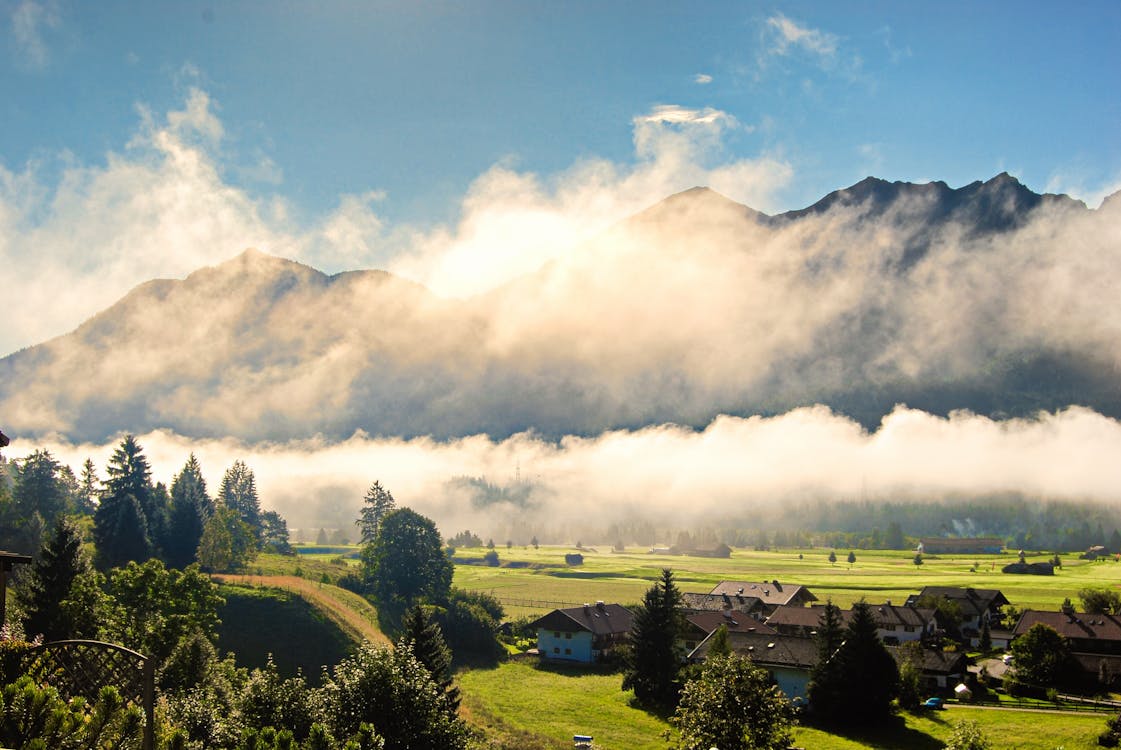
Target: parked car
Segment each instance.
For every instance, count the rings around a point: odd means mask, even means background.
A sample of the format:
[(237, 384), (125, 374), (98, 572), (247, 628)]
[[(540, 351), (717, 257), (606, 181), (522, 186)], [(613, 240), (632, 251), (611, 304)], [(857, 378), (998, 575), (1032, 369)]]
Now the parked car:
[(934, 710), (944, 710), (945, 707), (943, 699), (939, 697), (930, 697), (920, 705), (922, 708)]

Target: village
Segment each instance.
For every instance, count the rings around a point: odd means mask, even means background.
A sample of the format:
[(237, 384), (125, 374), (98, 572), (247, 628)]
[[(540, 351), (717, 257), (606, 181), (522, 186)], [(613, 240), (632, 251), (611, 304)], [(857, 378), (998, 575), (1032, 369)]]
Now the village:
[[(940, 705), (943, 700), (970, 702), (989, 691), (1003, 692), (1007, 681), (1010, 693), (1053, 697), (1058, 690), (1086, 696), (1106, 694), (1121, 671), (1121, 621), (1111, 600), (1083, 602), (1084, 611), (1078, 612), (1068, 598), (1058, 610), (1020, 609), (1000, 589), (950, 586), (924, 586), (901, 601), (868, 601), (880, 640), (899, 666), (919, 655), (921, 692), (931, 697), (930, 705)], [(705, 592), (682, 591), (680, 609), (686, 627), (678, 639), (678, 652), (685, 663), (703, 663), (716, 640), (763, 668), (794, 706), (807, 706), (809, 681), (820, 656), (815, 640), (826, 603), (803, 584), (777, 580), (763, 581), (724, 580)], [(620, 604), (598, 601), (580, 606), (556, 609), (530, 623), (537, 636), (535, 654), (544, 661), (588, 665), (609, 661), (630, 639), (635, 613)], [(1052, 684), (1039, 684), (1038, 671), (1021, 668), (1019, 681), (1011, 647), (1034, 630), (1043, 629), (1064, 647), (1063, 666)], [(933, 551), (999, 552), (999, 540), (940, 539), (922, 541)], [(1004, 567), (1006, 573), (1048, 574), (1051, 563), (1025, 563), (1021, 560)], [(852, 608), (839, 610), (843, 625), (850, 621)], [(1090, 560), (1105, 550), (1092, 547), (1085, 555)]]

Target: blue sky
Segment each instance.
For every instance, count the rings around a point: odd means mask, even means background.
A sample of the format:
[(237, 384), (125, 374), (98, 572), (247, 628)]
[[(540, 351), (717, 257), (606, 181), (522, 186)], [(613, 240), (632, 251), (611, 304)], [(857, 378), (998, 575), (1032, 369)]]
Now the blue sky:
[[(893, 180), (944, 180), (955, 187), (1008, 170), (1036, 191), (1068, 192), (1093, 206), (1121, 186), (1121, 3), (803, 2), (776, 4), (733, 2), (146, 3), (4, 0), (0, 50), (0, 224), (4, 287), (27, 286), (23, 303), (37, 315), (16, 316), (0, 340), (0, 353), (64, 332), (147, 277), (182, 275), (203, 263), (220, 261), (252, 245), (333, 271), (359, 266), (388, 267), (450, 293), (469, 293), (501, 279), (493, 275), (459, 288), (447, 279), (465, 262), (434, 272), (432, 257), (496, 242), (490, 226), (524, 229), (527, 214), (597, 228), (677, 190), (703, 182), (767, 212), (799, 208), (870, 174)], [(38, 289), (48, 295), (62, 278), (73, 282), (79, 303), (39, 305), (30, 278), (53, 277)], [(498, 209), (524, 193), (535, 197), (517, 221), (493, 219)], [(588, 218), (594, 194), (626, 195)], [(513, 250), (490, 260), (508, 263)]]

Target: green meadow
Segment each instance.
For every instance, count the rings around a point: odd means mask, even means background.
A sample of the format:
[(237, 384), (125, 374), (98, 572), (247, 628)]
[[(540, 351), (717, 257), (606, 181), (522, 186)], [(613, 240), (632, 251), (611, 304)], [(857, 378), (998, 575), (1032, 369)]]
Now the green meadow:
[[(665, 750), (668, 746), (662, 735), (671, 729), (666, 719), (630, 706), (631, 693), (620, 690), (621, 675), (567, 667), (542, 667), (531, 661), (511, 661), (490, 669), (474, 669), (458, 673), (465, 713), (473, 724), (485, 728), (488, 738), (505, 750), (558, 750), (572, 747), (573, 734), (593, 735), (597, 747), (603, 750)], [(936, 750), (943, 747), (958, 720), (976, 721), (994, 749), (1047, 750), (1089, 750), (1096, 747), (1096, 736), (1104, 729), (1106, 715), (1016, 711), (954, 706), (943, 712), (901, 713), (891, 725), (870, 731), (834, 734), (808, 727), (796, 727), (794, 746), (816, 750)]]
[[(1121, 566), (1114, 558), (1090, 562), (1067, 555), (1054, 576), (1002, 574), (1001, 567), (1017, 560), (1017, 555), (924, 556), (922, 565), (914, 565), (912, 551), (853, 550), (857, 561), (850, 566), (846, 561), (849, 549), (836, 549), (837, 563), (828, 562), (829, 548), (764, 551), (735, 549), (729, 559), (650, 554), (639, 547), (617, 553), (607, 548), (584, 548), (582, 565), (567, 566), (564, 554), (579, 551), (573, 548), (542, 546), (539, 550), (531, 547), (496, 548), (501, 566), (492, 568), (481, 564), (485, 549), (457, 550), (455, 559), (479, 564), (456, 564), (454, 583), (459, 587), (490, 592), (503, 601), (510, 617), (542, 613), (552, 608), (600, 600), (625, 604), (638, 602), (663, 568), (672, 568), (682, 591), (707, 592), (721, 580), (766, 581), (806, 585), (822, 602), (828, 597), (844, 608), (863, 597), (873, 604), (889, 600), (898, 604), (927, 585), (940, 585), (1000, 589), (1018, 609), (1057, 609), (1067, 596), (1077, 604), (1077, 591), (1083, 587), (1121, 586)], [(1028, 562), (1050, 560), (1051, 554), (1027, 554)], [(545, 606), (546, 602), (566, 603)]]

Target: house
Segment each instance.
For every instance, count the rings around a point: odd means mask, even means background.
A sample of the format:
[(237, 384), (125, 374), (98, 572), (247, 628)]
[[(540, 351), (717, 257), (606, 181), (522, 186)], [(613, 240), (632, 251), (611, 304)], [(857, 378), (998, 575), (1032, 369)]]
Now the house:
[(543, 658), (593, 663), (627, 640), (633, 623), (633, 614), (622, 605), (597, 602), (594, 606), (589, 604), (578, 607), (554, 610), (530, 624), (537, 630), (538, 652)]
[[(947, 691), (963, 681), (968, 671), (968, 661), (964, 652), (950, 652), (937, 649), (921, 648), (922, 661), (920, 678), (920, 688), (929, 692)], [(886, 649), (900, 667), (905, 662), (906, 652), (902, 647), (887, 645)]]
[(944, 598), (957, 604), (962, 614), (961, 630), (962, 636), (975, 646), (978, 644), (980, 633), (984, 622), (989, 622), (990, 629), (999, 627), (1003, 616), (1001, 608), (1010, 603), (1000, 590), (939, 586), (927, 586), (922, 589), (920, 593), (909, 596), (905, 606), (916, 606), (919, 601), (929, 597), (935, 599)]
[(1121, 616), (1115, 615), (1078, 613), (1071, 611), (1069, 613), (1032, 610), (1024, 610), (1013, 631), (1013, 639), (1024, 634), (1035, 624), (1042, 623), (1054, 629), (1068, 641), (1071, 652), (1121, 656)]
[[(876, 622), (878, 635), (885, 645), (893, 645), (910, 641), (917, 641), (934, 634), (936, 627), (933, 609), (893, 605), (888, 601), (881, 605), (869, 605)], [(767, 618), (766, 623), (782, 634), (809, 637), (817, 630), (824, 608), (823, 604), (808, 607), (794, 606), (780, 606)], [(842, 623), (847, 625), (851, 617), (851, 610), (841, 610)]]
[(803, 606), (818, 599), (805, 587), (795, 584), (783, 584), (776, 580), (767, 582), (722, 581), (710, 591), (710, 595), (727, 595), (731, 597), (755, 597), (761, 601), (763, 610), (768, 614), (778, 607), (786, 605)]
[(682, 593), (682, 609), (687, 612), (719, 612), (728, 610), (756, 616), (757, 619), (763, 619), (765, 615), (763, 602), (759, 597), (736, 594), (722, 594)]
[[(791, 701), (804, 702), (807, 698), (807, 688), (813, 668), (817, 660), (817, 648), (813, 639), (745, 631), (728, 632), (728, 641), (732, 652), (750, 658), (755, 665), (766, 670), (778, 686)], [(711, 640), (710, 636), (688, 655), (690, 661), (702, 661), (706, 658)]]
[(730, 610), (725, 610), (717, 612), (711, 611), (690, 613), (686, 614), (686, 631), (683, 637), (686, 654), (690, 652), (722, 625), (726, 627), (729, 633), (738, 632), (755, 632), (764, 634), (775, 635), (776, 631), (764, 623), (746, 614)]

